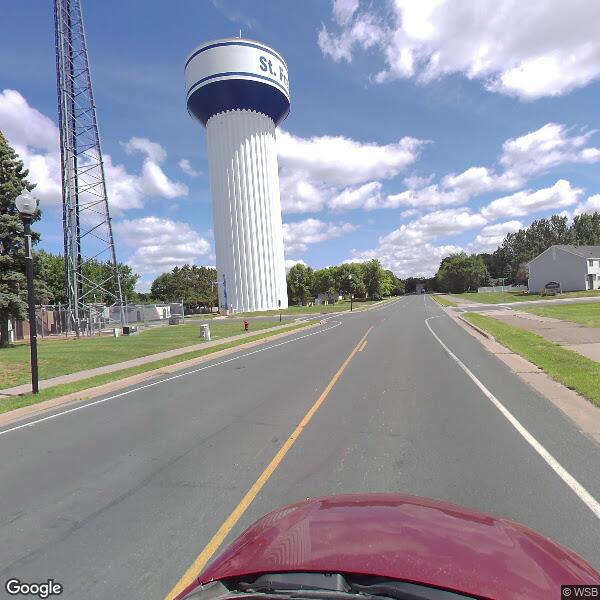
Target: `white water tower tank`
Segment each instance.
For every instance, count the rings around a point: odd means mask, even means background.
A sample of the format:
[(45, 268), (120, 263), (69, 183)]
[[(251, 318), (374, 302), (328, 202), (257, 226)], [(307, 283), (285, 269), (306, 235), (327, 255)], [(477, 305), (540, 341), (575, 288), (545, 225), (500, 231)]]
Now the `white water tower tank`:
[(220, 307), (236, 311), (252, 311), (272, 309), (288, 306), (283, 241), (275, 128), (289, 113), (290, 101), (287, 65), (280, 54), (265, 44), (248, 39), (228, 38), (204, 43), (193, 50), (185, 62), (185, 73), (188, 112), (206, 126)]

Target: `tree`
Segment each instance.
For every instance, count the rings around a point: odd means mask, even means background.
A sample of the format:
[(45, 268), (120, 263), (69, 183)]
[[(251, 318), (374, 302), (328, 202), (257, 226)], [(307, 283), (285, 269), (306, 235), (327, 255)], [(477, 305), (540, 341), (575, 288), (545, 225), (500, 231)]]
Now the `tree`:
[[(109, 304), (114, 303), (118, 295), (114, 273), (113, 266), (110, 261), (102, 262), (88, 258), (82, 265), (82, 274), (84, 279), (83, 292), (83, 299), (85, 303), (97, 302)], [(140, 276), (134, 272), (130, 266), (122, 263), (118, 263), (117, 268), (119, 272), (121, 283), (121, 288), (124, 301), (134, 302), (139, 299), (135, 290), (135, 286)]]
[(567, 217), (555, 215), (547, 219), (540, 219), (535, 221), (528, 227), (506, 235), (500, 247), (494, 254), (499, 263), (497, 271), (502, 274), (497, 273), (497, 277), (507, 277), (513, 281), (517, 281), (517, 274), (522, 275), (522, 264), (528, 262), (551, 246), (557, 244), (568, 244), (573, 243), (573, 232), (569, 226)]
[(314, 273), (312, 268), (308, 267), (301, 263), (297, 263), (288, 272), (287, 277), (288, 297), (292, 304), (299, 304), (304, 305), (313, 297), (314, 277)]
[(384, 271), (379, 260), (377, 259), (373, 259), (363, 263), (363, 277), (366, 294), (370, 299), (379, 300), (384, 295), (383, 292)]
[[(84, 299), (85, 303), (98, 302), (112, 304), (118, 296), (111, 262), (101, 262), (92, 259), (85, 262), (82, 267), (85, 282), (83, 288)], [(65, 287), (65, 265), (63, 256), (40, 250), (34, 254), (34, 264), (38, 278), (46, 283), (50, 297), (54, 303), (68, 303)], [(119, 262), (117, 267), (119, 271), (123, 296), (130, 302), (139, 300), (138, 295), (135, 291), (135, 286), (140, 276), (134, 272), (130, 266)], [(102, 288), (107, 292), (102, 292)]]
[(45, 282), (51, 296), (53, 302), (57, 302), (66, 303), (65, 284), (65, 269), (63, 257), (60, 255), (47, 252), (43, 250), (39, 250), (34, 253), (34, 266), (37, 277)]
[(479, 286), (488, 282), (489, 278), (489, 274), (484, 262), (480, 256), (476, 255), (468, 255), (463, 252), (452, 254), (442, 260), (438, 271), (436, 277), (444, 291), (448, 291), (454, 293), (461, 293), (470, 288)]
[(355, 297), (363, 298), (366, 293), (366, 288), (364, 278), (364, 267), (363, 263), (343, 263), (335, 268), (335, 274), (336, 286), (340, 295), (349, 296), (353, 293)]
[(214, 283), (217, 278), (216, 269), (200, 266), (186, 264), (182, 267), (176, 267), (170, 272), (159, 275), (153, 282), (151, 286), (151, 293), (153, 298), (164, 302), (183, 302), (187, 311), (192, 312), (201, 308), (211, 307), (217, 304), (217, 292)]
[(385, 272), (390, 279), (392, 284), (388, 294), (383, 295), (392, 295), (396, 296), (405, 294), (405, 285), (403, 281), (399, 278), (390, 270), (386, 270)]
[(316, 297), (320, 294), (337, 295), (335, 272), (335, 266), (322, 269), (316, 270), (314, 272), (313, 280), (312, 295)]
[(436, 289), (437, 286), (434, 286), (433, 283), (434, 278), (416, 277), (409, 277), (404, 280), (405, 293), (415, 293), (417, 284), (425, 284), (426, 289)]
[[(8, 329), (9, 319), (15, 318), (22, 319), (26, 317), (27, 303), (27, 291), (24, 262), (25, 258), (24, 227), (15, 205), (16, 198), (24, 191), (32, 191), (35, 186), (26, 180), (28, 172), (9, 143), (0, 131), (0, 348), (9, 344)], [(38, 241), (39, 237), (35, 232), (32, 236), (33, 243)], [(40, 215), (39, 210), (34, 216), (34, 220), (38, 220)], [(37, 289), (43, 288), (38, 282)]]
[(575, 216), (571, 228), (571, 233), (572, 243), (579, 245), (600, 245), (600, 213), (595, 212), (592, 214), (583, 214)]

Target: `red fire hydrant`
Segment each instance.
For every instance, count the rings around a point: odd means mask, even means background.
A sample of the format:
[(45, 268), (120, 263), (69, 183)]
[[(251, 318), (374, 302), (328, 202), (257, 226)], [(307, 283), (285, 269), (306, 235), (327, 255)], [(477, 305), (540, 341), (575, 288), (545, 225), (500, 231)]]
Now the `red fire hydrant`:
[(244, 331), (248, 331), (249, 329), (249, 322), (246, 320), (245, 319), (243, 323), (244, 327)]

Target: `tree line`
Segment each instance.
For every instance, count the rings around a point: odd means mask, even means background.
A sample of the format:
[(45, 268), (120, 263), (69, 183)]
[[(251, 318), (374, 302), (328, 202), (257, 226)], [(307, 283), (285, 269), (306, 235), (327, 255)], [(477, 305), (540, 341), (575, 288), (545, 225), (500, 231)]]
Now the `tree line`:
[(459, 293), (482, 286), (491, 285), (499, 281), (505, 284), (528, 284), (528, 262), (553, 245), (600, 245), (600, 212), (576, 215), (570, 224), (568, 217), (556, 215), (534, 221), (527, 227), (506, 235), (497, 249), (491, 253), (468, 254), (464, 252), (452, 254), (442, 260), (435, 276), (429, 280), (430, 289), (455, 293)]
[(340, 265), (315, 270), (301, 263), (296, 264), (288, 271), (287, 278), (288, 300), (290, 304), (297, 304), (304, 305), (315, 300), (320, 294), (324, 294), (335, 301), (340, 296), (377, 300), (392, 295), (400, 295), (405, 293), (404, 283), (389, 270), (384, 269), (379, 260), (374, 259), (359, 263), (344, 263)]

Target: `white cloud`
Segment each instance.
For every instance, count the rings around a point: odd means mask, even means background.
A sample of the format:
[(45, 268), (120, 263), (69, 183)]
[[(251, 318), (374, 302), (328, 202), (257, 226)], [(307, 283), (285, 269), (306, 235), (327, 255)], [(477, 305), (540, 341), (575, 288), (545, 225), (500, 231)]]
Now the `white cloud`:
[(199, 176), (202, 174), (201, 171), (194, 169), (188, 159), (182, 159), (177, 163), (181, 170), (189, 176), (194, 178)]
[[(339, 33), (330, 33), (324, 25), (318, 33), (318, 44), (324, 54), (329, 56), (335, 61), (339, 61), (344, 60), (348, 62), (352, 62), (352, 54), (356, 46), (365, 50), (373, 47), (380, 43), (380, 37), (382, 33), (382, 29), (377, 18), (368, 13), (364, 13), (357, 16), (353, 21), (349, 22), (352, 16), (351, 14), (345, 23), (337, 23), (344, 26)], [(335, 17), (335, 3), (334, 5), (334, 19)]]
[[(61, 164), (58, 128), (50, 118), (28, 104), (27, 100), (17, 91), (6, 89), (0, 93), (0, 128), (3, 132), (30, 172), (28, 178), (30, 182), (37, 184), (34, 193), (41, 201), (43, 205), (60, 205), (62, 201)], [(160, 145), (145, 138), (132, 137), (124, 146), (128, 153), (141, 152), (145, 157), (140, 174), (129, 173), (123, 165), (114, 163), (110, 155), (104, 154), (104, 165), (110, 204), (113, 214), (118, 214), (124, 210), (142, 207), (144, 198), (150, 196), (172, 198), (188, 194), (187, 187), (180, 183), (171, 181), (158, 165), (166, 158), (166, 152)]]
[(408, 189), (414, 189), (421, 188), (425, 187), (431, 183), (435, 176), (434, 174), (431, 174), (427, 176), (412, 175), (404, 178), (403, 181)]
[(584, 86), (600, 77), (600, 41), (597, 25), (600, 20), (600, 3), (587, 0), (539, 0), (529, 3), (518, 0), (509, 0), (499, 3), (494, 0), (395, 0), (395, 2), (365, 4), (364, 10), (342, 11), (334, 3), (334, 20), (340, 28), (333, 33), (324, 26), (319, 33), (318, 42), (322, 52), (336, 61), (351, 61), (356, 50), (377, 48), (385, 65), (375, 76), (375, 81), (380, 82), (396, 78), (413, 78), (422, 83), (454, 73), (459, 73), (470, 79), (479, 80), (488, 90), (527, 100), (562, 95), (573, 89)]
[(166, 158), (166, 152), (161, 145), (146, 138), (142, 138), (133, 136), (128, 142), (122, 144), (128, 154), (132, 154), (139, 152), (146, 155), (148, 159), (152, 160), (153, 162), (160, 163)]
[(189, 190), (186, 185), (182, 183), (173, 181), (169, 179), (160, 166), (160, 163), (164, 161), (167, 155), (165, 150), (161, 145), (146, 138), (132, 137), (129, 141), (123, 144), (128, 154), (141, 153), (145, 155), (140, 175), (137, 178), (140, 194), (145, 196), (166, 198), (170, 199), (187, 195)]
[(523, 223), (516, 220), (512, 220), (506, 222), (483, 227), (472, 243), (469, 246), (471, 252), (492, 252), (500, 245), (505, 236), (509, 233), (514, 233), (523, 227)]
[(379, 242), (387, 242), (394, 243), (398, 240), (402, 240), (408, 243), (419, 243), (450, 235), (456, 235), (481, 226), (485, 225), (487, 221), (481, 214), (471, 212), (465, 207), (434, 211), (420, 217), (406, 224), (402, 224), (399, 228), (381, 238)]
[(37, 184), (35, 194), (41, 201), (43, 205), (60, 203), (62, 196), (61, 173), (61, 165), (59, 149), (59, 131), (53, 121), (28, 104), (25, 98), (15, 90), (5, 89), (0, 94), (0, 129), (19, 156), (29, 170), (28, 181)]
[(405, 206), (413, 208), (428, 208), (449, 206), (463, 203), (467, 199), (467, 195), (460, 191), (454, 190), (442, 190), (438, 184), (433, 184), (420, 189), (411, 189), (395, 194), (389, 195), (381, 201), (377, 208), (396, 208)]
[(181, 266), (187, 263), (194, 263), (199, 257), (209, 255), (211, 245), (186, 223), (155, 217), (145, 217), (140, 219), (124, 220), (114, 223), (114, 229), (122, 242), (136, 251), (126, 260), (138, 274), (156, 274), (170, 270), (176, 266)]
[(530, 175), (544, 172), (565, 163), (589, 163), (600, 162), (600, 148), (588, 146), (589, 139), (596, 132), (590, 131), (572, 134), (570, 130), (563, 124), (547, 123), (543, 127), (519, 137), (507, 140), (503, 145), (500, 162), (507, 171), (517, 174)]
[(579, 204), (574, 211), (574, 215), (578, 215), (586, 213), (588, 214), (596, 212), (600, 212), (600, 194), (594, 194), (596, 195), (589, 196), (586, 201)]
[(314, 212), (329, 208), (337, 210), (360, 207), (361, 200), (366, 203), (374, 196), (368, 192), (382, 187), (377, 180), (393, 178), (416, 160), (425, 142), (409, 137), (404, 137), (396, 143), (385, 145), (373, 143), (364, 143), (340, 136), (327, 136), (303, 138), (278, 130), (277, 145), (280, 169), (281, 204), (283, 212)]
[(285, 262), (285, 269), (287, 273), (291, 268), (297, 264), (301, 264), (305, 266), (307, 266), (306, 265), (305, 261), (301, 259), (297, 260), (293, 259), (286, 259)]
[(399, 215), (400, 219), (404, 219), (409, 218), (413, 216), (415, 216), (419, 214), (419, 210), (412, 208), (414, 209), (408, 209), (401, 211)]
[(394, 240), (381, 240), (375, 249), (354, 253), (353, 258), (361, 261), (376, 258), (380, 260), (384, 268), (392, 270), (398, 277), (419, 276), (429, 277), (435, 274), (442, 259), (452, 253), (462, 251), (463, 247), (452, 245), (444, 245), (436, 246), (427, 242), (419, 244), (407, 243), (400, 239)]
[(379, 179), (387, 179), (393, 177), (415, 161), (424, 142), (413, 137), (404, 137), (396, 143), (381, 145), (374, 143), (364, 143), (340, 136), (324, 136), (308, 138), (302, 138), (278, 129), (277, 136), (277, 147), (280, 165), (285, 170), (302, 171), (310, 174), (311, 178), (328, 184), (341, 185), (357, 184)]
[(381, 203), (381, 192), (382, 184), (379, 182), (370, 182), (356, 188), (347, 188), (332, 198), (328, 203), (329, 208), (335, 211), (348, 210), (350, 209), (376, 207)]
[(493, 191), (512, 190), (516, 189), (524, 183), (523, 179), (510, 172), (499, 175), (485, 167), (471, 167), (459, 174), (450, 174), (444, 177), (441, 182), (443, 187), (463, 194), (468, 198)]
[[(600, 148), (589, 145), (590, 137), (596, 132), (590, 131), (574, 134), (563, 124), (548, 123), (542, 127), (519, 137), (507, 140), (503, 145), (500, 161), (505, 170), (499, 174), (489, 168), (481, 166), (469, 168), (458, 174), (451, 173), (441, 178), (440, 183), (431, 183), (433, 176), (425, 178), (416, 176), (404, 178), (405, 183), (409, 189), (386, 197), (380, 196), (377, 203), (372, 202), (365, 208), (393, 208), (405, 206), (415, 208), (433, 208), (451, 206), (464, 203), (477, 196), (496, 191), (511, 191), (522, 187), (530, 177), (539, 174), (566, 163), (587, 163), (600, 162)], [(520, 197), (530, 192), (520, 192)], [(558, 203), (558, 207), (565, 205)]]
[(537, 212), (566, 207), (576, 204), (582, 190), (578, 188), (572, 188), (568, 181), (560, 179), (553, 186), (535, 191), (528, 190), (520, 191), (514, 194), (497, 199), (491, 202), (481, 210), (481, 214), (488, 220), (493, 220), (506, 217), (522, 216)]
[(296, 172), (289, 170), (283, 170), (280, 174), (280, 192), (282, 212), (288, 213), (317, 212), (323, 210), (327, 201), (335, 194), (336, 189), (321, 182), (312, 180), (310, 173)]
[(355, 12), (358, 8), (359, 4), (359, 0), (333, 0), (333, 14), (334, 18), (339, 25), (345, 25), (352, 17)]
[(312, 218), (283, 224), (283, 232), (285, 251), (287, 255), (307, 251), (308, 245), (321, 242), (330, 239), (335, 238), (355, 230), (357, 226), (350, 223), (337, 223), (327, 222)]

